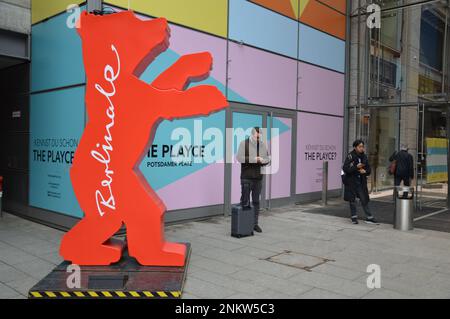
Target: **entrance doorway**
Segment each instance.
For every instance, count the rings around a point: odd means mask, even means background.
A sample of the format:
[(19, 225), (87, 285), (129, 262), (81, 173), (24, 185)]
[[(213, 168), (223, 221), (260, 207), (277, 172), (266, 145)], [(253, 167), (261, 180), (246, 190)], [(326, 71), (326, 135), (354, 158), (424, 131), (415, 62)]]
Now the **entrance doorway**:
[(394, 152), (399, 150), (401, 146), (406, 147), (414, 159), (414, 169), (415, 175), (412, 184), (415, 188), (415, 202), (416, 212), (415, 221), (426, 228), (448, 231), (450, 222), (448, 180), (449, 152), (450, 106), (449, 102), (424, 101), (415, 104), (389, 105), (379, 105), (367, 108), (365, 111), (362, 123), (362, 131), (368, 133), (364, 136), (368, 142), (367, 150), (372, 167), (371, 186), (371, 197), (386, 204), (393, 203), (393, 190), (394, 183), (393, 176), (388, 173), (389, 159)]
[(261, 209), (268, 209), (294, 202), (295, 184), (296, 128), (296, 112), (263, 107), (250, 106), (236, 103), (232, 103), (227, 118), (227, 128), (233, 128), (227, 131), (226, 142), (226, 156), (227, 160), (225, 176), (225, 216), (231, 212), (231, 206), (240, 203), (241, 191), (240, 179), (241, 165), (236, 158), (240, 143), (250, 136), (253, 127), (259, 127), (263, 129), (262, 138), (267, 145), (271, 160), (271, 164), (263, 169), (263, 185), (261, 195)]
[(423, 206), (434, 207), (441, 209), (448, 208), (448, 165), (449, 161), (448, 152), (449, 121), (448, 104), (427, 103), (423, 103), (418, 106), (419, 129), (418, 134), (417, 188), (418, 190), (417, 205), (420, 210)]

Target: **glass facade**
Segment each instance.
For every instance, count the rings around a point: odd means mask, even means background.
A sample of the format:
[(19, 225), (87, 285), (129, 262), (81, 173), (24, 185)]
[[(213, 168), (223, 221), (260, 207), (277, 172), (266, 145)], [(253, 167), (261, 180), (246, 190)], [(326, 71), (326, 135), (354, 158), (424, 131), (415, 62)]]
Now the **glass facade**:
[[(402, 145), (406, 146), (415, 159), (416, 173), (416, 184), (421, 191), (427, 187), (446, 188), (447, 178), (447, 142), (449, 95), (450, 89), (448, 76), (450, 63), (449, 18), (449, 1), (389, 0), (353, 0), (350, 21), (350, 48), (349, 52), (350, 84), (348, 90), (349, 146), (355, 138), (362, 138), (367, 141), (367, 146), (371, 163), (375, 169), (371, 178), (372, 190), (381, 190), (393, 186), (393, 177), (388, 174), (389, 158)], [(367, 7), (371, 4), (376, 4), (380, 7), (381, 28), (369, 28), (367, 22), (372, 11), (368, 12)]]

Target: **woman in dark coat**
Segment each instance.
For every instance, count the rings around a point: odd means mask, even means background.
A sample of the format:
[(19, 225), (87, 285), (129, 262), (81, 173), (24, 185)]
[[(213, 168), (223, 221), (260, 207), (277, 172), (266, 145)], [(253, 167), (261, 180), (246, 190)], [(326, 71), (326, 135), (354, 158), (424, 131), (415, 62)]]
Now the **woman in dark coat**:
[(367, 184), (367, 178), (371, 173), (371, 168), (369, 164), (368, 159), (365, 153), (365, 146), (363, 140), (356, 140), (353, 144), (353, 149), (347, 156), (343, 166), (343, 170), (345, 174), (343, 179), (344, 183), (344, 200), (350, 202), (351, 218), (353, 224), (358, 224), (358, 219), (356, 205), (356, 198), (359, 198), (364, 211), (366, 215), (366, 219), (365, 222), (371, 224), (378, 224), (371, 213), (368, 206), (370, 199)]

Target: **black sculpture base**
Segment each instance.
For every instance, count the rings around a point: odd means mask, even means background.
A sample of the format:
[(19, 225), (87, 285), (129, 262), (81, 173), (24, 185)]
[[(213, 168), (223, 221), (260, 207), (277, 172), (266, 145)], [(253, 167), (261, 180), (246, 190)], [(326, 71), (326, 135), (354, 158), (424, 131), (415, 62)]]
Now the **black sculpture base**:
[(124, 298), (135, 299), (143, 298), (152, 299), (172, 299), (181, 298), (188, 267), (191, 250), (191, 245), (186, 243), (187, 252), (185, 265), (181, 267), (141, 266), (134, 258), (129, 256), (127, 250), (124, 251), (122, 258), (118, 263), (108, 266), (81, 266), (81, 283), (80, 288), (71, 289), (67, 288), (67, 280), (73, 273), (67, 272), (67, 268), (71, 263), (67, 262), (63, 262), (29, 291), (28, 299), (69, 299), (73, 298), (80, 299), (126, 299)]

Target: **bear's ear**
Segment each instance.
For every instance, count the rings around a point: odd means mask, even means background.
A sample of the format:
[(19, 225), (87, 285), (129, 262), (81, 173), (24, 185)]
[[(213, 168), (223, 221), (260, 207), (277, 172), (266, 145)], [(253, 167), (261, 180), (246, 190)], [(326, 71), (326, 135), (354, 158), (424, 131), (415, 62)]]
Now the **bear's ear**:
[(79, 18), (78, 18), (76, 26), (77, 26), (77, 30), (80, 36), (81, 36), (85, 35), (88, 31), (92, 22), (93, 16), (93, 14), (89, 14), (87, 11), (83, 11), (83, 13), (82, 11)]

